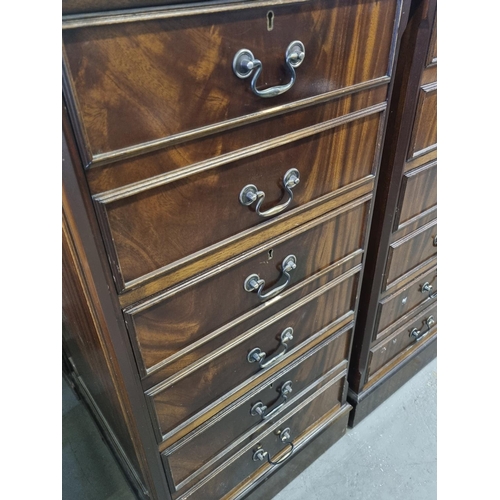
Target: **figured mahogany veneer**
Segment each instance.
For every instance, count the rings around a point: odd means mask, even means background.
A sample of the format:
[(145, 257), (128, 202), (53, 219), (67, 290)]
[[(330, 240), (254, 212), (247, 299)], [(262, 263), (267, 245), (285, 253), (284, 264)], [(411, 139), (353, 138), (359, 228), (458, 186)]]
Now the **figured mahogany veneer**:
[[(361, 118), (319, 134), (267, 151), (261, 152), (248, 158), (175, 181), (151, 186), (127, 186), (95, 197), (104, 224), (109, 227), (109, 247), (116, 263), (117, 281), (126, 284), (230, 238), (265, 222), (271, 223), (274, 218), (264, 218), (255, 213), (255, 204), (249, 207), (242, 205), (239, 199), (240, 192), (248, 183), (265, 192), (265, 201), (261, 210), (267, 210), (290, 198), (283, 186), (285, 173), (293, 167), (300, 172), (300, 183), (293, 188), (293, 200), (283, 213), (287, 214), (293, 210), (341, 188), (375, 175), (376, 146), (379, 136), (380, 108), (375, 107), (375, 114)], [(347, 144), (363, 144), (363, 148), (348, 148)]]
[[(259, 433), (266, 429), (271, 423), (296, 406), (299, 402), (335, 377), (343, 376), (347, 365), (347, 360), (352, 330), (345, 328), (309, 351), (305, 357), (300, 357), (260, 384), (257, 388), (238, 400), (221, 413), (216, 415), (167, 449), (162, 454), (166, 469), (177, 489), (185, 489), (187, 484), (200, 480), (221, 463), (225, 457), (240, 446), (249, 442)], [(264, 419), (256, 414), (252, 415), (251, 410), (258, 401), (267, 406), (266, 415), (275, 410), (272, 417)], [(292, 390), (285, 401), (280, 395), (280, 390), (286, 383), (291, 384)], [(285, 403), (277, 412), (275, 411), (281, 403)]]
[[(362, 287), (349, 374), (349, 400), (354, 407), (349, 424), (355, 425), (435, 355), (437, 327), (437, 60), (436, 0), (413, 0), (407, 29), (403, 36), (395, 78), (395, 91), (389, 112), (387, 137), (392, 139), (385, 142), (368, 247), (365, 273)], [(431, 316), (430, 326), (423, 322)], [(415, 332), (426, 332), (420, 336)]]
[(344, 380), (334, 380), (308, 398), (290, 412), (275, 422), (263, 433), (253, 438), (251, 442), (233, 454), (230, 459), (185, 493), (177, 498), (182, 499), (193, 499), (200, 500), (226, 498), (236, 498), (228, 492), (249, 477), (267, 472), (272, 465), (266, 462), (253, 461), (253, 453), (259, 448), (263, 448), (275, 462), (284, 458), (286, 454), (290, 452), (290, 445), (284, 444), (279, 437), (282, 430), (290, 429), (290, 440), (300, 448), (300, 442), (314, 433), (319, 431), (322, 426), (342, 416), (347, 408), (342, 406), (342, 402), (344, 391)]
[[(309, 2), (273, 6), (274, 19), (273, 30), (269, 31), (267, 22), (268, 7), (244, 8), (226, 8), (222, 12), (186, 15), (181, 11), (136, 22), (120, 22), (64, 23), (63, 39), (67, 60), (68, 84), (86, 143), (81, 146), (92, 162), (109, 161), (139, 153), (138, 146), (151, 150), (172, 143), (239, 125), (283, 111), (280, 107), (313, 104), (316, 96), (340, 95), (340, 90), (369, 82), (387, 79), (398, 2), (394, 0), (358, 0), (313, 0)], [(273, 99), (261, 99), (251, 92), (248, 81), (240, 81), (233, 72), (232, 63), (237, 51), (246, 47), (264, 64), (259, 86), (282, 85), (290, 80), (284, 65), (285, 50), (293, 40), (301, 40), (305, 46), (306, 56), (299, 69), (296, 83), (289, 91)]]
[[(345, 433), (349, 413), (347, 375), (367, 251), (367, 239), (381, 158), (394, 67), (411, 0), (281, 0), (178, 2), (151, 0), (63, 0), (63, 36), (64, 148), (63, 153), (65, 272), (66, 367), (111, 444), (141, 500), (240, 500), (295, 461), (302, 448), (311, 459), (324, 450), (320, 437), (332, 444)], [(421, 104), (423, 120), (415, 130), (415, 157), (406, 177), (406, 193), (432, 190), (424, 200), (411, 202), (402, 196), (388, 285), (408, 283), (410, 299), (408, 311), (381, 301), (381, 323), (387, 322), (387, 338), (430, 304), (416, 300), (413, 277), (404, 273), (401, 262), (410, 259), (423, 277), (434, 271), (434, 253), (424, 263), (411, 255), (434, 223), (435, 201), (434, 149), (424, 145), (431, 139), (422, 132), (432, 98), (432, 80), (420, 84), (428, 97)], [(285, 50), (296, 39), (304, 44), (305, 56), (288, 91), (268, 99), (257, 95), (261, 90), (289, 83), (291, 75), (285, 64)], [(239, 49), (249, 49), (263, 65), (254, 93), (250, 79), (237, 78), (232, 61)], [(262, 213), (291, 201), (267, 218), (241, 201), (241, 190), (251, 184), (265, 194)], [(372, 381), (402, 352), (386, 359), (374, 349)], [(300, 181), (287, 192), (283, 184), (285, 172), (296, 168)], [(250, 276), (263, 289), (251, 291)], [(283, 260), (292, 255), (294, 266), (286, 267)]]
[[(173, 372), (167, 365), (175, 363), (174, 371), (193, 362), (222, 344), (221, 340), (229, 341), (242, 332), (242, 327), (249, 325), (241, 320), (249, 317), (252, 310), (262, 310), (267, 317), (273, 309), (273, 302), (281, 300), (278, 310), (283, 310), (290, 300), (279, 296), (269, 301), (262, 301), (255, 293), (244, 291), (244, 281), (249, 275), (257, 274), (266, 282), (265, 293), (284, 283), (284, 278), (280, 278), (282, 261), (289, 255), (295, 255), (298, 265), (290, 274), (290, 282), (284, 294), (292, 293), (303, 282), (311, 281), (317, 273), (326, 272), (338, 262), (354, 254), (363, 248), (369, 201), (362, 199), (320, 218), (287, 234), (287, 238), (277, 242), (271, 242), (255, 256), (203, 281), (197, 280), (190, 286), (182, 285), (125, 310), (132, 343), (136, 346), (139, 366), (143, 365), (143, 374), (148, 375), (157, 370), (162, 370), (162, 378)], [(306, 286), (292, 297), (298, 301), (311, 289)], [(189, 356), (180, 366), (178, 359), (180, 354)], [(229, 336), (225, 331), (232, 326)], [(223, 302), (224, 308), (218, 307)]]
[[(355, 304), (355, 293), (358, 275), (354, 275), (341, 282), (336, 286), (328, 289), (319, 297), (269, 319), (264, 323), (256, 326), (220, 349), (214, 352), (147, 391), (154, 407), (154, 415), (158, 421), (160, 436), (170, 434), (186, 420), (194, 417), (239, 385), (262, 376), (269, 370), (288, 362), (290, 357), (306, 344), (312, 341), (328, 326), (352, 315)], [(256, 362), (250, 363), (247, 359), (248, 353), (258, 347), (272, 358), (284, 350), (279, 341), (282, 332), (289, 327), (293, 328), (293, 340), (286, 342), (289, 347), (286, 355), (279, 357), (277, 362), (264, 369)]]
[[(389, 295), (380, 301), (378, 316), (378, 323), (376, 339), (380, 339), (387, 334), (388, 326), (424, 302), (432, 300), (437, 297), (437, 269), (435, 264), (432, 271), (418, 276), (410, 283), (391, 295)], [(432, 288), (426, 292), (424, 285)]]

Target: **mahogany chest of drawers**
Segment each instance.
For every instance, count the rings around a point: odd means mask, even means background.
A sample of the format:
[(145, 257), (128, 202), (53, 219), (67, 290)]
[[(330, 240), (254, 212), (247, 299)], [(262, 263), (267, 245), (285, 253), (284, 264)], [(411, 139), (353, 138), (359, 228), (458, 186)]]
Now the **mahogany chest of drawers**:
[(365, 272), (350, 364), (349, 385), (349, 400), (354, 407), (350, 417), (351, 426), (356, 424), (436, 356), (437, 336), (437, 31), (436, 2), (431, 0), (413, 1), (408, 24), (402, 40), (395, 77), (395, 82), (375, 206), (376, 215), (372, 221)]
[[(167, 1), (117, 0), (105, 4), (96, 0), (63, 1), (63, 271), (64, 351), (71, 378), (95, 417), (140, 498), (160, 499), (208, 499), (270, 498), (287, 471), (287, 481), (345, 433), (351, 405), (347, 401), (347, 376), (357, 310), (396, 57), (409, 6), (406, 0), (270, 0), (236, 2), (172, 3)], [(400, 241), (393, 249), (391, 283), (400, 281), (400, 263), (410, 248)], [(410, 221), (419, 207), (402, 202), (400, 224)], [(413, 169), (407, 179), (407, 189), (423, 189), (421, 177)], [(415, 241), (434, 233), (430, 222), (416, 231)], [(383, 321), (391, 324), (394, 307), (388, 303)], [(373, 366), (386, 362), (380, 354)]]

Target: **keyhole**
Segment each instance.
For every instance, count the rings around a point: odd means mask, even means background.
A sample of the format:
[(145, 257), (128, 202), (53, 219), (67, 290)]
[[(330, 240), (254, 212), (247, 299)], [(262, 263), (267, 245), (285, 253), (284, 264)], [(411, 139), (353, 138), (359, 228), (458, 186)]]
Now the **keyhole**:
[(273, 30), (274, 17), (274, 13), (273, 11), (269, 11), (267, 14), (267, 30), (269, 31)]
[(273, 249), (272, 249), (268, 251), (268, 258), (269, 260), (273, 259)]

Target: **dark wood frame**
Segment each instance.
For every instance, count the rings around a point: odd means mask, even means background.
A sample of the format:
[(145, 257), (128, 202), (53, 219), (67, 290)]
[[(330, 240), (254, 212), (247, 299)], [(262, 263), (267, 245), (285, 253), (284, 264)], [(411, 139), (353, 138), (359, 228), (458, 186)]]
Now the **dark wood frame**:
[[(410, 10), (408, 24), (402, 38), (394, 82), (394, 89), (390, 106), (382, 161), (374, 204), (374, 216), (372, 220), (360, 300), (360, 305), (357, 316), (349, 373), (349, 390), (348, 401), (353, 405), (349, 425), (354, 426), (386, 399), (436, 356), (436, 343), (435, 338), (416, 347), (412, 354), (395, 367), (389, 370), (374, 384), (368, 385), (368, 366), (370, 359), (370, 349), (377, 325), (378, 305), (385, 281), (390, 248), (395, 232), (394, 228), (399, 216), (397, 208), (400, 198), (400, 190), (405, 169), (416, 156), (407, 157), (413, 134), (414, 121), (420, 96), (420, 80), (424, 68), (435, 66), (438, 62), (433, 59), (429, 64), (430, 45), (435, 38), (434, 22), (437, 6), (437, 0), (413, 0)], [(425, 156), (426, 151), (419, 156)]]

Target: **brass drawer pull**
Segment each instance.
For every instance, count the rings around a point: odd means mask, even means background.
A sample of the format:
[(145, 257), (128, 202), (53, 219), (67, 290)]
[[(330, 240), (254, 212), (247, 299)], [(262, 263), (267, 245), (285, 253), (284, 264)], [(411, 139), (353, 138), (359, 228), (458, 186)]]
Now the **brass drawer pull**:
[(287, 342), (293, 340), (293, 328), (287, 327), (281, 334), (280, 338), (280, 342), (279, 346), (283, 346), (284, 348), (282, 351), (264, 361), (267, 355), (267, 354), (257, 347), (251, 350), (247, 356), (247, 360), (249, 363), (258, 362), (261, 368), (266, 368), (279, 361), (285, 354), (289, 346)]
[(294, 41), (288, 47), (285, 54), (285, 62), (291, 76), (290, 82), (284, 85), (280, 85), (261, 90), (257, 90), (256, 85), (257, 81), (262, 71), (262, 62), (254, 57), (253, 53), (247, 49), (241, 49), (235, 55), (233, 61), (233, 70), (237, 77), (241, 79), (248, 78), (256, 68), (256, 71), (251, 82), (251, 88), (255, 95), (264, 98), (270, 98), (282, 94), (290, 89), (294, 84), (296, 80), (296, 74), (295, 70), (303, 61), (305, 57), (305, 48), (302, 42), (298, 41)]
[(253, 416), (260, 416), (262, 421), (270, 418), (274, 415), (286, 404), (288, 396), (292, 391), (292, 381), (288, 381), (283, 383), (280, 389), (280, 394), (278, 398), (275, 403), (282, 399), (283, 401), (277, 406), (267, 413), (266, 412), (269, 408), (260, 401), (254, 404), (249, 412)]
[(288, 285), (291, 279), (290, 272), (296, 268), (297, 264), (296, 265), (297, 260), (294, 255), (289, 255), (282, 261), (281, 271), (282, 275), (286, 277), (285, 283), (263, 294), (262, 291), (265, 285), (265, 280), (262, 279), (256, 274), (249, 275), (244, 282), (244, 289), (248, 292), (256, 292), (261, 300), (265, 300), (274, 297), (283, 291)]
[(410, 337), (414, 337), (416, 341), (420, 341), (430, 330), (433, 324), (434, 325), (435, 324), (435, 320), (432, 315), (427, 318), (427, 319), (423, 321), (424, 325), (428, 328), (425, 330), (420, 330), (416, 328), (413, 328), (410, 332)]
[(257, 445), (257, 449), (254, 452), (252, 457), (253, 461), (262, 461), (266, 458), (269, 463), (273, 465), (277, 465), (281, 464), (290, 458), (291, 455), (293, 454), (294, 446), (293, 442), (289, 441), (291, 436), (290, 434), (291, 432), (290, 427), (277, 432), (282, 442), (290, 446), (290, 451), (279, 460), (275, 462), (272, 461), (269, 456), (269, 453), (263, 449), (261, 445)]
[(256, 201), (258, 201), (254, 211), (261, 217), (270, 217), (278, 214), (286, 209), (293, 199), (293, 194), (292, 190), (300, 181), (300, 175), (298, 169), (290, 169), (285, 174), (283, 178), (283, 185), (288, 196), (288, 200), (281, 204), (262, 212), (260, 209), (265, 199), (265, 194), (263, 191), (259, 191), (255, 185), (251, 184), (245, 186), (240, 193), (239, 198), (241, 205), (250, 206)]

